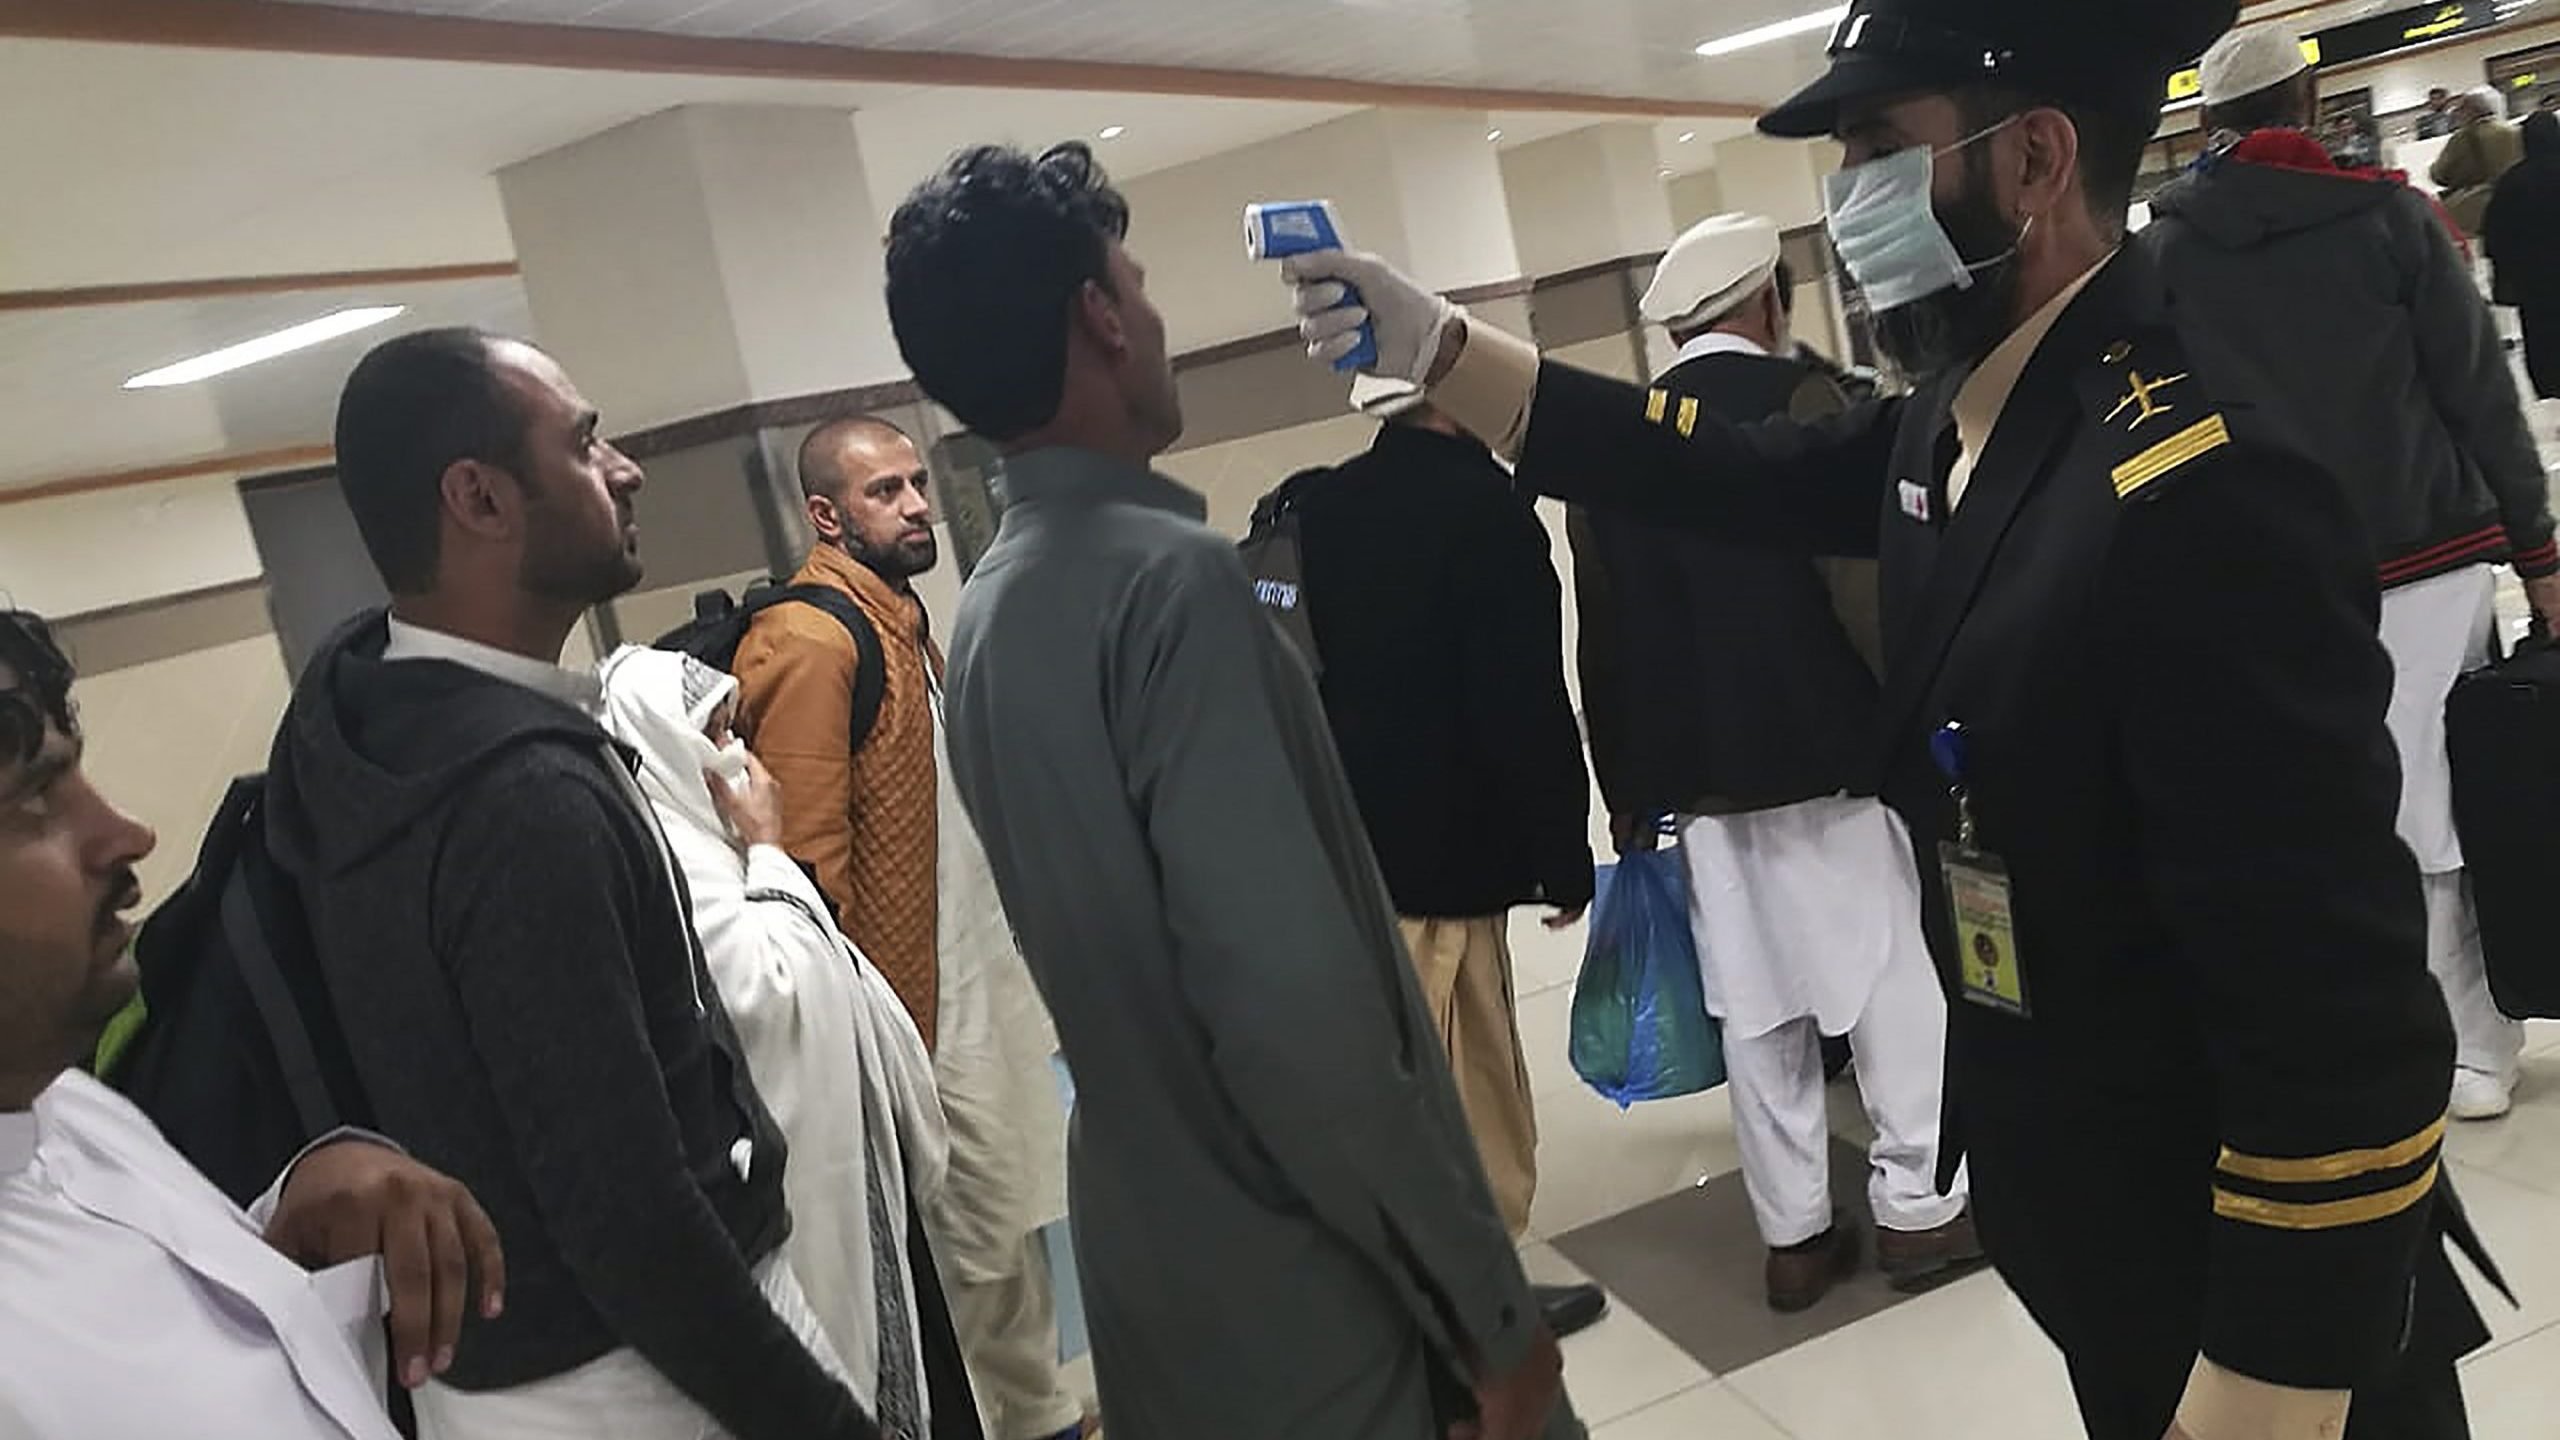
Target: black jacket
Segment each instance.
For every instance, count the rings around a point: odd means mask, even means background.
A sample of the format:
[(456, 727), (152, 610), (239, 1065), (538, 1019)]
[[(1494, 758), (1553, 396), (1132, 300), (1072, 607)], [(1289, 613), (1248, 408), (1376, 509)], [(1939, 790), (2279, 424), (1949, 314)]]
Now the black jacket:
[[(2213, 311), (2169, 306), (2149, 257), (2134, 247), (2095, 276), (2034, 354), (1952, 518), (1945, 504), (1957, 376), (1820, 426), (1730, 427), (1708, 416), (1685, 438), (1646, 391), (1549, 363), (1540, 372), (1520, 477), (1561, 497), (1780, 547), (1882, 556), (1887, 674), (1872, 775), (1919, 842), (1929, 943), (1951, 978), (1960, 960), (1936, 857), (1958, 822), (1929, 741), (1950, 720), (1971, 733), (1969, 787), (1983, 847), (2007, 861), (2029, 1017), (1951, 1001), (1944, 1167), (1970, 1154), (1974, 1211), (1991, 1258), (2069, 1358), (2095, 1440), (2152, 1440), (2166, 1428), (2197, 1351), (2242, 1374), (2307, 1389), (2385, 1385), (2409, 1353), (2446, 1358), (2483, 1338), (2435, 1237), (2454, 1214), (2437, 1168), (2452, 1047), (2447, 1009), (2425, 965), (2423, 908), (2413, 862), (2394, 832), (2400, 780), (2384, 718), (2394, 676), (2377, 638), (2379, 603), (2362, 525), (2338, 482), (2267, 435), (2246, 390), (2191, 343)], [(2190, 375), (2173, 422), (2128, 427), (2132, 372)], [(2412, 1282), (2430, 1302), (2410, 1331)]]
[[(448, 1382), (470, 1391), (506, 1387), (560, 1374), (618, 1347), (632, 1347), (741, 1440), (874, 1435), (848, 1391), (825, 1374), (761, 1295), (749, 1267), (776, 1252), (790, 1229), (782, 1190), (785, 1141), (754, 1091), (656, 834), (608, 768), (624, 759), (587, 715), (533, 691), (439, 660), (384, 663), (385, 621), (377, 611), (343, 627), (308, 664), (277, 739), (270, 768), (269, 845), (299, 888), (345, 1039), (381, 1130), (471, 1190), (498, 1227), (509, 1262), (504, 1316), (469, 1320)], [(743, 1178), (732, 1156), (741, 1140), (751, 1145)]]
[(1407, 917), (1466, 918), (1499, 914), (1524, 903), (1576, 907), (1592, 899), (1595, 878), (1588, 836), (1589, 782), (1562, 670), (1561, 594), (1544, 525), (1479, 443), (1390, 422), (1367, 451), (1333, 468), (1293, 476), (1284, 502), (1297, 509), (1307, 610), (1323, 665), (1320, 687), (1340, 755), (1394, 904)]
[[(2343, 482), (2369, 529), (2383, 586), (2391, 588), (2483, 562), (2510, 558), (2529, 577), (2560, 572), (2546, 478), (2496, 326), (2442, 219), (2424, 196), (2399, 181), (2302, 170), (2223, 157), (2167, 187), (2153, 202), (2155, 222), (2140, 236), (2190, 323), (2196, 345), (2231, 368), (2250, 367), (2311, 454)], [(2173, 422), (2201, 413), (2173, 386), (2160, 393)]]
[(2496, 268), (2499, 301), (2539, 312), (2560, 310), (2560, 117), (2544, 112), (2528, 119), (2521, 127), (2525, 159), (2499, 180), (2485, 223), (2483, 236)]
[[(1604, 798), (1614, 815), (1717, 814), (1771, 808), (1839, 792), (1853, 783), (1874, 721), (1876, 678), (1845, 629), (1828, 578), (1816, 559), (1726, 543), (1618, 513), (1577, 508), (1572, 515), (1584, 706), (1593, 762)], [(1799, 359), (1719, 352), (1676, 365), (1656, 381), (1669, 395), (1696, 398), (1708, 412), (1737, 423), (1846, 408), (1835, 387)]]

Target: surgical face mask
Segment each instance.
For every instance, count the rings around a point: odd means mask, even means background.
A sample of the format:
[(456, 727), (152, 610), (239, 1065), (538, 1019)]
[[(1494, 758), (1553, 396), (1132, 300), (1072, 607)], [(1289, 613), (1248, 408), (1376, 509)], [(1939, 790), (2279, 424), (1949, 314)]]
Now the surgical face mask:
[(1975, 272), (2004, 262), (2016, 252), (1968, 261), (1937, 216), (1933, 198), (1934, 165), (1938, 156), (1957, 153), (2014, 123), (2014, 116), (1937, 151), (1916, 146), (1839, 171), (1824, 181), (1827, 226), (1833, 244), (1869, 311), (1880, 316), (1949, 289), (1970, 289)]

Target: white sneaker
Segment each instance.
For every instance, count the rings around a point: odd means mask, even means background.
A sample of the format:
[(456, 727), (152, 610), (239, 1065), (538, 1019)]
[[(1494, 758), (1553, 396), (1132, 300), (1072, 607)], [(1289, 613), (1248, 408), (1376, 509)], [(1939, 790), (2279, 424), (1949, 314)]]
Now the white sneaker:
[(2465, 1068), (2456, 1071), (2451, 1092), (2449, 1112), (2454, 1119), (2466, 1121), (2484, 1121), (2503, 1117), (2511, 1111), (2513, 1082), (2501, 1079), (2486, 1072)]

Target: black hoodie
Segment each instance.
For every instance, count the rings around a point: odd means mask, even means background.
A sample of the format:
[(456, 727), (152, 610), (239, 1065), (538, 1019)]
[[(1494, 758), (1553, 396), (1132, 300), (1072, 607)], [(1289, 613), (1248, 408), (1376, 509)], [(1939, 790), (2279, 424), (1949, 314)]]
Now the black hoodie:
[(776, 1252), (790, 1229), (782, 1195), (785, 1143), (748, 1081), (731, 1024), (701, 963), (684, 900), (650, 823), (609, 768), (622, 760), (592, 719), (558, 700), (459, 665), (423, 659), (385, 663), (386, 619), (377, 611), (343, 627), (309, 663), (275, 744), (269, 779), (269, 845), (300, 888), (332, 999), (379, 1126), (421, 1160), (465, 1183), (497, 1224), (509, 1262), (504, 1317), (469, 1322), (447, 1383), (465, 1390), (499, 1389), (557, 1375), (619, 1347), (631, 1347), (740, 1440), (873, 1435), (849, 1391), (823, 1371), (763, 1296), (750, 1267)]
[[(2510, 558), (2527, 577), (2560, 572), (2544, 472), (2492, 317), (2443, 223), (2423, 196), (2397, 180), (2222, 157), (2209, 160), (2154, 198), (2155, 223), (2139, 237), (2155, 255), (2191, 345), (2222, 347), (2222, 359), (2256, 370), (2269, 397), (2285, 403), (2296, 438), (2346, 484), (2373, 540), (2381, 583), (2389, 589), (2488, 561)], [(2249, 141), (2281, 147), (2283, 135)]]

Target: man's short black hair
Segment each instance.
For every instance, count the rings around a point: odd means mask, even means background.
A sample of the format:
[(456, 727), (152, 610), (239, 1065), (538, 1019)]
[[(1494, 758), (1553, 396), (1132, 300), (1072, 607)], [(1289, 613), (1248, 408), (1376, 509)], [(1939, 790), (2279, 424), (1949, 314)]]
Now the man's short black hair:
[(2315, 73), (2307, 69), (2283, 81), (2205, 108), (2200, 121), (2207, 134), (2225, 131), (2247, 134), (2269, 129), (2295, 129), (2310, 126), (2318, 109)]
[(1017, 439), (1053, 420), (1062, 401), (1071, 306), (1089, 282), (1110, 290), (1108, 247), (1126, 237), (1130, 210), (1086, 145), (1067, 141), (1034, 158), (1019, 149), (989, 145), (965, 151), (913, 192), (892, 217), (886, 263), (888, 308), (900, 350), (924, 391), (972, 429), (999, 442)]
[(837, 418), (820, 423), (805, 436), (798, 451), (796, 465), (799, 483), (805, 497), (840, 497), (846, 477), (838, 470), (835, 453), (845, 438), (860, 432), (913, 444), (912, 438), (900, 427), (886, 419), (868, 414)]
[[(1956, 97), (1965, 130), (1979, 131), (2034, 109), (2057, 109), (2071, 120), (2078, 134), (2080, 180), (2090, 211), (2102, 234), (2118, 239), (2123, 235), (2146, 149), (2159, 128), (2162, 106), (2126, 108), (2109, 105), (2057, 100), (2032, 91), (1988, 85), (1959, 92)], [(1968, 150), (1968, 164), (1981, 165), (1978, 151)]]
[(75, 670), (44, 620), (30, 611), (0, 609), (0, 692), (0, 762), (14, 766), (31, 763), (41, 751), (48, 728), (77, 737), (76, 717), (69, 698)]
[(411, 596), (432, 589), (438, 564), (442, 475), (455, 463), (471, 459), (524, 476), (526, 418), (498, 370), (496, 348), (503, 338), (478, 329), (457, 327), (413, 332), (378, 345), (355, 367), (342, 392), (335, 426), (336, 463), (341, 486), (366, 546), (388, 591)]

